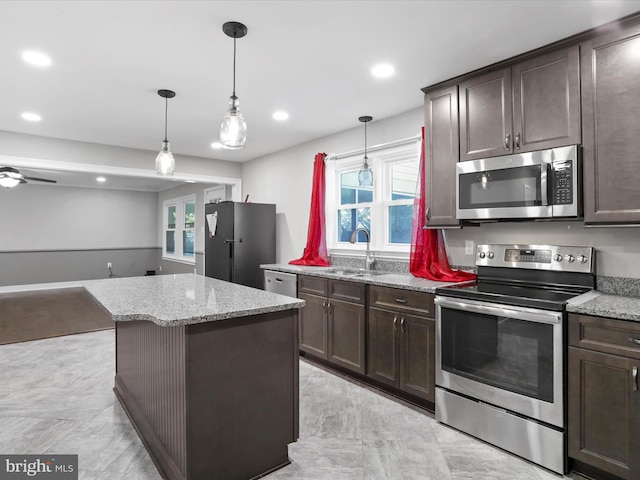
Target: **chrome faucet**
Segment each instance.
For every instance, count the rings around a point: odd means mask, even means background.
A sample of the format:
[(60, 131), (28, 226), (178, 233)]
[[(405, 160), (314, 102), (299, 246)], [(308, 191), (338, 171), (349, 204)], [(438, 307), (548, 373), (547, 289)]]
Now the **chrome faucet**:
[(361, 226), (357, 228), (353, 232), (350, 239), (350, 243), (355, 243), (358, 232), (362, 231), (366, 237), (366, 247), (365, 268), (367, 271), (372, 270), (375, 262), (375, 255), (373, 251), (370, 251), (370, 232), (366, 228)]

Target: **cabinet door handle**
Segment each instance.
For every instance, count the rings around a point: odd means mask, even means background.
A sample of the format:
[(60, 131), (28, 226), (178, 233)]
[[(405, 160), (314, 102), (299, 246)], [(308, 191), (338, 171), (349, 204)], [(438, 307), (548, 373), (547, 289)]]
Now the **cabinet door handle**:
[(326, 314), (327, 310), (327, 302), (325, 302), (327, 301), (323, 302), (322, 306), (323, 312), (325, 312)]
[(407, 302), (407, 300), (405, 299), (397, 298), (394, 300), (398, 303), (402, 304), (406, 304)]
[(426, 215), (425, 213), (427, 223), (429, 222), (430, 218), (430, 207), (427, 207), (426, 210)]
[(401, 319), (401, 332), (404, 333), (405, 331), (405, 319), (403, 316)]
[(332, 312), (332, 305), (329, 301), (327, 304), (327, 310), (330, 315)]
[(511, 134), (507, 134), (505, 137), (505, 148), (508, 152), (511, 148)]
[(394, 317), (393, 322), (393, 331), (396, 332), (397, 330), (397, 324), (398, 318), (396, 317), (398, 316)]
[(638, 374), (638, 369), (635, 365), (632, 369), (632, 387), (633, 391), (638, 391), (638, 378), (637, 380)]
[(640, 339), (632, 337), (628, 337), (628, 341), (635, 344), (640, 345)]
[(515, 136), (514, 141), (515, 139), (515, 147), (518, 151), (520, 148), (520, 133), (517, 133)]

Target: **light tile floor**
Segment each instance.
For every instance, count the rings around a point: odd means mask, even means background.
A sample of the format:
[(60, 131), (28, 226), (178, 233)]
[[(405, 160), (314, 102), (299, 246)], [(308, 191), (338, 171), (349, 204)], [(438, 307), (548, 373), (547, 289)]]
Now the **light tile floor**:
[[(263, 478), (270, 480), (288, 479), (319, 480), (357, 479), (432, 480), (474, 479), (479, 480), (557, 480), (563, 478), (435, 422), (432, 416), (385, 395), (317, 367), (305, 361), (300, 362), (300, 440), (288, 447), (292, 464)], [(74, 453), (79, 455), (80, 480), (157, 480), (161, 478), (112, 391), (114, 375), (114, 331), (106, 331), (0, 346), (0, 454)], [(572, 474), (564, 478), (577, 479), (583, 478)]]

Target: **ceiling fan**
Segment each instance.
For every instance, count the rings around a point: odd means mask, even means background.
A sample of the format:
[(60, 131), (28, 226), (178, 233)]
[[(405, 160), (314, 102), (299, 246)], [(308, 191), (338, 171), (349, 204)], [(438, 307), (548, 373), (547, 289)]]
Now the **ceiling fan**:
[(11, 188), (16, 186), (21, 183), (29, 183), (26, 181), (34, 181), (50, 183), (58, 183), (54, 180), (27, 176), (23, 175), (20, 171), (12, 167), (0, 167), (0, 185), (7, 188)]

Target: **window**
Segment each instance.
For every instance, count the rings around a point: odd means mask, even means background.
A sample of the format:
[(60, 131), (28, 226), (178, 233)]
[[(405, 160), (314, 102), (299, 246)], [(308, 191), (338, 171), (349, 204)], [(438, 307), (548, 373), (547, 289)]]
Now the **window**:
[(409, 251), (411, 239), (413, 208), (419, 173), (419, 154), (420, 142), (413, 140), (385, 148), (377, 148), (373, 153), (369, 153), (369, 163), (374, 173), (374, 187), (362, 187), (358, 185), (357, 175), (362, 164), (363, 154), (335, 160), (329, 160), (327, 166), (326, 189), (327, 244), (332, 253), (346, 253), (363, 250), (362, 243), (366, 243), (366, 234), (361, 231), (355, 237), (355, 245), (350, 243), (351, 236), (357, 228), (362, 227), (371, 233), (370, 246), (374, 251), (387, 254), (392, 257), (405, 257)]
[(163, 258), (190, 263), (195, 263), (195, 230), (196, 226), (195, 203), (195, 196), (188, 196), (163, 202), (163, 221), (164, 231)]

